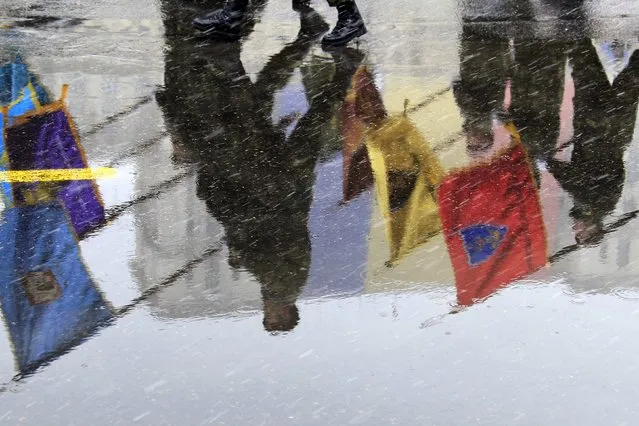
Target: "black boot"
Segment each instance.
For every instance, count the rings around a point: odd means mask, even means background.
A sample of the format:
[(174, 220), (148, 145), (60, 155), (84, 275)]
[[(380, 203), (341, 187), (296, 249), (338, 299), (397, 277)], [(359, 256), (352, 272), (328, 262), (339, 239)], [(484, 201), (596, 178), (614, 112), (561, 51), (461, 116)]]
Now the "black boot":
[(200, 33), (199, 35), (218, 40), (229, 41), (235, 41), (240, 39), (245, 14), (248, 4), (248, 0), (228, 0), (224, 7), (197, 18), (193, 20), (193, 25)]
[(292, 0), (292, 9), (297, 12), (300, 12), (305, 10), (310, 7), (310, 0)]
[(365, 34), (367, 30), (357, 7), (354, 1), (346, 1), (337, 5), (338, 15), (338, 21), (334, 29), (322, 39), (322, 46), (341, 46), (345, 45), (352, 40)]
[(314, 40), (329, 30), (329, 26), (318, 13), (305, 2), (298, 0), (293, 0), (293, 9), (299, 13), (300, 17), (300, 30), (298, 34), (298, 40), (303, 39)]

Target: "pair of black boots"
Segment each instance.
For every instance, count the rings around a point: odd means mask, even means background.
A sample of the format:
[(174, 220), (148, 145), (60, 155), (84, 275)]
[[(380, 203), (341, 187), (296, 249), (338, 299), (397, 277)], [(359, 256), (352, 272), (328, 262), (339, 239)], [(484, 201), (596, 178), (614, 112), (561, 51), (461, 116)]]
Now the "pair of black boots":
[[(193, 22), (193, 26), (199, 31), (201, 36), (224, 41), (235, 41), (240, 39), (249, 0), (227, 0), (224, 7), (197, 18)], [(322, 45), (328, 47), (345, 45), (352, 40), (365, 34), (367, 30), (357, 7), (354, 1), (345, 1), (337, 4), (338, 16), (338, 21), (334, 29), (323, 37)], [(317, 13), (308, 5), (308, 0), (293, 0), (293, 9), (304, 15)]]

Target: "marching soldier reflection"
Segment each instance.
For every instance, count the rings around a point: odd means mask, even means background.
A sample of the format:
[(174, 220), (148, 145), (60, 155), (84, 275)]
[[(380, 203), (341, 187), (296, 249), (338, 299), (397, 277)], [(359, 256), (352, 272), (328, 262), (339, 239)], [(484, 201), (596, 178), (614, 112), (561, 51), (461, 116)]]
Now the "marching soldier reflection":
[[(537, 166), (534, 160), (546, 158), (553, 153), (559, 136), (560, 128), (560, 111), (563, 95), (568, 43), (557, 40), (540, 40), (532, 38), (514, 41), (514, 63), (511, 82), (512, 102), (510, 109), (510, 113), (516, 126), (520, 133), (523, 142), (533, 160), (533, 167)], [(534, 169), (535, 173), (538, 181), (538, 170)]]
[(575, 90), (574, 105), (574, 126), (573, 149), (570, 162), (566, 163), (553, 159), (548, 161), (548, 168), (564, 189), (573, 196), (574, 204), (571, 214), (574, 221), (576, 243), (594, 244), (601, 239), (604, 218), (614, 210), (621, 196), (625, 175), (623, 153), (632, 140), (639, 99), (639, 51), (635, 51), (625, 69), (610, 83), (591, 40), (584, 40), (575, 46), (570, 55)]
[[(514, 43), (498, 34), (491, 34), (472, 24), (465, 24), (460, 39), (460, 66), (459, 79), (453, 83), (454, 94), (464, 120), (463, 129), (467, 137), (467, 148), (471, 156), (480, 155), (491, 147), (494, 138), (493, 120), (507, 114), (516, 126), (521, 136), (524, 145), (533, 159), (545, 158), (552, 154), (559, 135), (560, 123), (560, 109), (563, 93), (565, 66), (569, 44), (559, 41), (546, 41), (529, 38), (514, 39)], [(510, 100), (506, 95), (510, 86)]]
[[(261, 284), (264, 307), (263, 327), (270, 332), (290, 331), (298, 324), (299, 316), (296, 301), (308, 277), (311, 255), (311, 244), (307, 225), (315, 180), (314, 169), (325, 141), (322, 129), (331, 121), (338, 105), (344, 98), (352, 77), (363, 56), (350, 48), (333, 54), (333, 60), (315, 58), (307, 66), (299, 67), (321, 32), (309, 22), (295, 40), (271, 58), (253, 82), (246, 73), (240, 58), (240, 43), (196, 46), (192, 41), (185, 43), (180, 37), (168, 38), (169, 47), (165, 75), (166, 88), (159, 98), (169, 128), (173, 134), (175, 149), (182, 157), (197, 161), (201, 165), (198, 177), (198, 196), (204, 200), (211, 215), (221, 222), (225, 228), (231, 266), (249, 270)], [(299, 102), (299, 93), (290, 93), (292, 77), (298, 68), (301, 72), (301, 81), (305, 102)], [(286, 102), (276, 102), (284, 97)]]
[[(538, 165), (540, 160), (545, 161), (549, 171), (572, 197), (574, 202), (571, 214), (578, 244), (595, 244), (602, 238), (604, 220), (615, 208), (621, 196), (625, 175), (623, 155), (633, 136), (639, 95), (638, 82), (639, 53), (635, 52), (622, 72), (610, 83), (595, 48), (589, 38), (578, 42), (553, 40), (517, 39), (509, 45), (508, 39), (475, 34), (474, 26), (466, 24), (462, 32), (460, 58), (460, 79), (453, 84), (455, 97), (463, 117), (463, 129), (467, 139), (467, 149), (472, 158), (483, 157), (490, 151), (494, 152), (495, 124), (501, 117), (509, 117), (519, 133), (537, 184), (540, 184)], [(469, 236), (465, 242), (462, 234), (449, 233), (449, 247), (456, 271), (458, 291), (462, 282), (478, 278), (479, 269), (473, 265), (473, 251), (482, 252), (486, 238), (502, 240), (498, 232), (483, 236), (476, 232), (481, 238)], [(560, 111), (565, 85), (564, 76), (569, 62), (575, 87), (572, 151), (569, 162), (555, 160), (560, 130)], [(544, 264), (543, 228), (535, 224), (539, 239), (529, 229), (523, 234), (530, 235), (526, 257), (533, 260), (533, 267), (523, 268), (530, 272)], [(453, 205), (476, 204), (477, 190), (465, 195), (447, 207), (445, 202), (451, 192), (446, 183), (452, 180), (447, 176), (440, 192), (440, 209), (445, 230), (449, 227), (445, 211), (459, 210)], [(478, 292), (466, 287), (463, 304), (467, 304), (477, 297), (482, 298), (488, 295), (490, 285), (481, 285)], [(492, 204), (497, 202), (498, 183), (491, 183)], [(526, 224), (518, 227), (528, 228), (533, 217), (542, 213), (527, 214)], [(459, 239), (458, 248), (453, 247), (451, 238)], [(527, 186), (531, 201), (535, 198), (532, 189)], [(469, 187), (480, 184), (476, 181), (463, 184)], [(469, 244), (473, 238), (482, 243), (478, 245)], [(472, 230), (474, 225), (469, 222), (465, 226)], [(472, 267), (462, 274), (467, 268), (466, 259)], [(516, 270), (511, 266), (503, 270)], [(503, 274), (496, 269), (492, 273)]]
[(459, 78), (453, 82), (453, 91), (463, 119), (463, 129), (467, 137), (467, 149), (470, 155), (484, 151), (491, 147), (493, 143), (493, 136), (492, 123), (494, 117), (504, 111), (504, 105), (506, 82), (509, 77), (510, 59), (510, 49), (508, 40), (497, 36), (491, 37), (481, 33), (471, 25), (464, 25), (460, 39), (460, 65)]

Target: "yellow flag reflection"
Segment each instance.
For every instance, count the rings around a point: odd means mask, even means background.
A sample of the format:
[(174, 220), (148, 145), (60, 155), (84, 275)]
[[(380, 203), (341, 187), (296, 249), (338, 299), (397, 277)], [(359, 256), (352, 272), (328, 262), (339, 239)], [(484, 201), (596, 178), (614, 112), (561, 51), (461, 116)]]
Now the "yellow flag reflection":
[(391, 247), (390, 263), (394, 263), (436, 234), (441, 231), (441, 226), (436, 199), (436, 192), (444, 173), (443, 167), (423, 136), (410, 120), (403, 115), (388, 118), (367, 132), (366, 142), (374, 176), (378, 202), (385, 220), (387, 237)]

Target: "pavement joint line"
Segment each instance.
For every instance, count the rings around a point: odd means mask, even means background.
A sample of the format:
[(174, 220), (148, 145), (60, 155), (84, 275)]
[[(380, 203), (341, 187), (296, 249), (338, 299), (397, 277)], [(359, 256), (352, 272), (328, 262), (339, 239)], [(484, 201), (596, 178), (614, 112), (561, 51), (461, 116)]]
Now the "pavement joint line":
[(171, 178), (151, 187), (145, 194), (128, 201), (112, 207), (105, 212), (107, 222), (113, 220), (118, 217), (131, 207), (142, 202), (160, 195), (180, 182), (185, 178), (190, 176), (197, 172), (197, 168), (194, 167), (176, 175)]
[(434, 152), (439, 153), (444, 150), (451, 147), (452, 146), (461, 139), (464, 135), (462, 131), (461, 131), (453, 134), (453, 135), (439, 143), (434, 146), (433, 149)]
[[(611, 223), (604, 227), (602, 233), (605, 235), (615, 232), (615, 231), (628, 223), (639, 216), (639, 210), (635, 210), (621, 215), (616, 221)], [(559, 260), (569, 254), (579, 250), (585, 246), (578, 244), (573, 244), (565, 247), (559, 250), (555, 253), (549, 257), (548, 262), (553, 263)]]
[(114, 167), (118, 165), (122, 162), (130, 158), (135, 157), (162, 140), (169, 135), (169, 131), (161, 131), (160, 133), (153, 137), (140, 144), (129, 150), (125, 151), (114, 158), (106, 164), (106, 167)]
[(414, 113), (423, 108), (427, 106), (436, 100), (450, 91), (452, 87), (448, 86), (447, 87), (436, 92), (430, 95), (423, 100), (419, 103), (406, 109), (406, 114)]
[(145, 105), (151, 103), (155, 99), (154, 92), (140, 99), (139, 101), (112, 115), (108, 116), (102, 121), (96, 124), (92, 125), (90, 129), (82, 133), (81, 137), (86, 137), (91, 136), (97, 133), (102, 130), (106, 126), (115, 122), (124, 117), (133, 113)]
[(83, 236), (81, 240), (85, 240), (97, 234), (102, 229), (109, 225), (111, 222), (119, 217), (132, 207), (149, 199), (157, 197), (161, 195), (178, 184), (184, 179), (196, 173), (198, 168), (194, 167), (176, 175), (171, 178), (151, 187), (146, 193), (133, 199), (109, 208), (105, 213), (106, 219), (104, 223), (94, 228), (88, 233)]
[(209, 248), (203, 252), (200, 256), (190, 261), (172, 274), (167, 277), (161, 282), (143, 291), (141, 295), (134, 299), (127, 305), (123, 306), (117, 310), (116, 316), (121, 317), (125, 315), (141, 303), (150, 297), (173, 285), (176, 281), (190, 272), (210, 256), (223, 250), (223, 246), (220, 244)]

